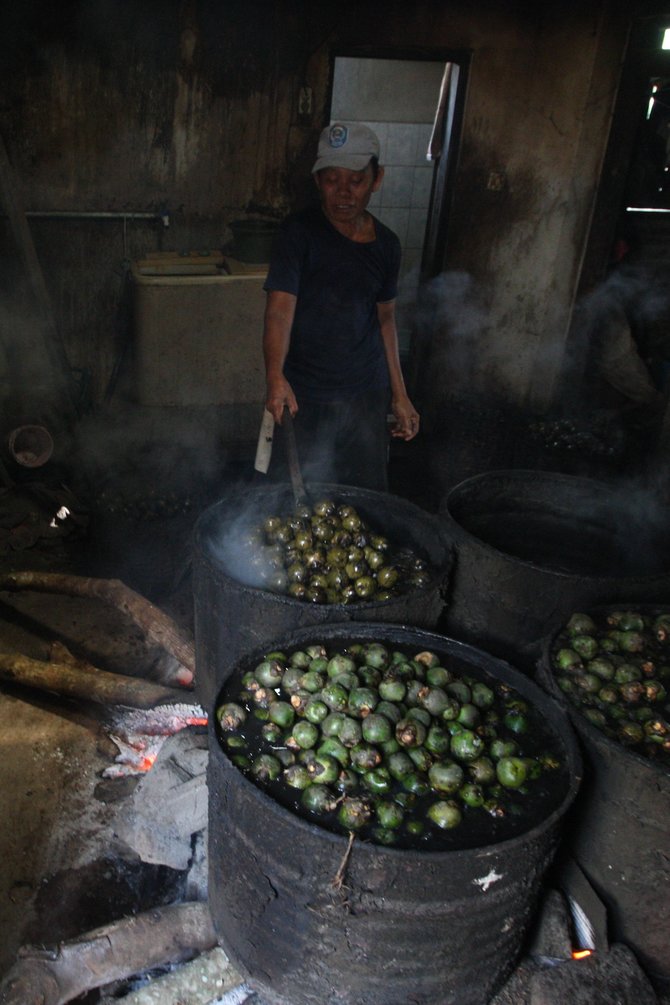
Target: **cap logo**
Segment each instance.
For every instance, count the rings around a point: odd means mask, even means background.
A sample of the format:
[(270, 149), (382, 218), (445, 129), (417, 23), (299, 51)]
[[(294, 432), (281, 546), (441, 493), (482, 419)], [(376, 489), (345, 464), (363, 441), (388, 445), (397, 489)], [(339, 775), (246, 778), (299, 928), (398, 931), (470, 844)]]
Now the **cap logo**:
[(348, 135), (348, 130), (346, 126), (340, 125), (335, 125), (330, 129), (329, 136), (329, 143), (331, 147), (336, 149), (341, 147), (346, 143)]

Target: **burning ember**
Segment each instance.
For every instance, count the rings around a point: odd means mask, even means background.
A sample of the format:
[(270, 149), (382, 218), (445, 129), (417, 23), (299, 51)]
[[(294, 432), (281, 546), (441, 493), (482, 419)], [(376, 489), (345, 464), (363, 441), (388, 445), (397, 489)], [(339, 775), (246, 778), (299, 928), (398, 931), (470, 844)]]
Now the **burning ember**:
[(198, 704), (175, 703), (159, 706), (149, 710), (129, 709), (125, 710), (115, 718), (113, 729), (108, 734), (119, 750), (114, 764), (103, 771), (103, 778), (117, 778), (146, 773), (152, 768), (166, 739), (189, 726), (206, 726), (208, 719), (205, 710)]

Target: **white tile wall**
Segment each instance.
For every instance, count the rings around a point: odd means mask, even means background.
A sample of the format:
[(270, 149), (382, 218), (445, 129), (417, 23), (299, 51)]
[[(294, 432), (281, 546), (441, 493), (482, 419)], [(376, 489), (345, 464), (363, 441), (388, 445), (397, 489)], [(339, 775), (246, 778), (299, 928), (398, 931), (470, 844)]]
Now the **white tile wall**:
[(407, 249), (422, 249), (424, 241), (426, 225), (426, 212), (425, 208), (410, 208), (405, 240)]
[(410, 206), (415, 207), (420, 207), (427, 208), (429, 204), (434, 169), (432, 165), (413, 167), (413, 186)]
[(386, 141), (385, 156), (386, 163), (390, 165), (411, 165), (415, 164), (418, 125), (410, 123), (389, 123), (388, 133)]
[(426, 157), (433, 126), (433, 114), (438, 101), (443, 65), (436, 62), (341, 59), (336, 60), (331, 121), (362, 122), (372, 128), (379, 138), (381, 151), (380, 160), (385, 169), (385, 175), (379, 191), (373, 195), (369, 205), (373, 213), (396, 233), (402, 245), (401, 283), (404, 297), (412, 300), (412, 285), (417, 283), (427, 219), (434, 166)]
[(368, 121), (364, 123), (376, 132), (380, 140), (380, 160), (386, 170), (381, 187), (373, 196), (370, 202), (370, 210), (397, 234), (402, 246), (402, 258), (401, 275), (407, 278), (416, 277), (417, 283), (428, 212), (434, 167), (425, 157), (433, 123), (381, 123)]
[(414, 184), (414, 167), (410, 165), (392, 166), (385, 175), (383, 183), (383, 193), (381, 197), (381, 207), (408, 207), (412, 205), (412, 200)]

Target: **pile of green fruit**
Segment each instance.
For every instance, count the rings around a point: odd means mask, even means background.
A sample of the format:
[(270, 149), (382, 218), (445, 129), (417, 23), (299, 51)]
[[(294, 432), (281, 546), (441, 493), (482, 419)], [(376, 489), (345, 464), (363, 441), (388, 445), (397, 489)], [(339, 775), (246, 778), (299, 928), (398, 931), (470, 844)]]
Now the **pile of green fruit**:
[(574, 613), (554, 641), (551, 658), (557, 685), (589, 722), (601, 730), (605, 735), (644, 757), (655, 759), (665, 766), (670, 766), (670, 706), (667, 689), (670, 679), (670, 611), (647, 614), (634, 610), (612, 610), (601, 613)]
[(352, 505), (338, 504), (333, 499), (321, 499), (312, 506), (300, 505), (289, 516), (271, 515), (245, 536), (246, 568), (251, 578), (265, 589), (317, 604), (348, 604), (359, 601), (384, 601), (412, 589), (424, 588), (430, 584), (430, 571), (426, 561), (410, 549), (393, 549), (389, 539), (371, 529)]
[(446, 831), (459, 830), (458, 847), (480, 846), (524, 830), (555, 808), (556, 790), (565, 780), (555, 739), (526, 700), (509, 685), (486, 674), (486, 680), (446, 667), (435, 652), (406, 653), (376, 641), (330, 649), (318, 643), (290, 652), (269, 652), (259, 664), (227, 684), (216, 711), (219, 738), (235, 766), (284, 805), (334, 831), (355, 833), (376, 843), (401, 847), (443, 849)]

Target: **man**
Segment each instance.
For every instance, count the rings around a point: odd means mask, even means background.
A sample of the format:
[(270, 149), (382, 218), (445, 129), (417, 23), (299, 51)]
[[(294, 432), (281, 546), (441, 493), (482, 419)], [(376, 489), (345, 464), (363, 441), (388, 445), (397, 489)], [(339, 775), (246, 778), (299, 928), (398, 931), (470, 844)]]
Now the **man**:
[(387, 491), (388, 411), (396, 417), (391, 435), (410, 441), (419, 431), (419, 417), (407, 394), (399, 361), (395, 308), (401, 248), (397, 236), (367, 211), (369, 200), (382, 183), (384, 171), (379, 164), (379, 140), (373, 132), (363, 125), (336, 123), (322, 131), (313, 172), (321, 204), (287, 218), (275, 243), (265, 288), (267, 295), (263, 342), (267, 385), (266, 406), (280, 426), (286, 406), (295, 420), (296, 441), (303, 474), (308, 481), (347, 484)]

